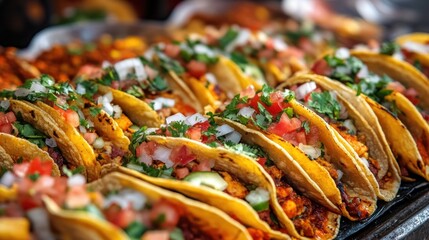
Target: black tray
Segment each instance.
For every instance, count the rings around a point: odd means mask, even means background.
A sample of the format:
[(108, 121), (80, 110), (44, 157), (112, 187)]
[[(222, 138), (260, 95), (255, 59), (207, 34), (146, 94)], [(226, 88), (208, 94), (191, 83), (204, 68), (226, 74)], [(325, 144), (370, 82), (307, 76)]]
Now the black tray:
[[(341, 221), (340, 231), (336, 239), (401, 239), (405, 238), (412, 239), (429, 239), (429, 182), (417, 181), (409, 183), (403, 182), (396, 198), (390, 202), (379, 201), (377, 209), (373, 215), (365, 221), (357, 222), (353, 222), (343, 218)], [(426, 234), (415, 236), (416, 230), (426, 232)]]

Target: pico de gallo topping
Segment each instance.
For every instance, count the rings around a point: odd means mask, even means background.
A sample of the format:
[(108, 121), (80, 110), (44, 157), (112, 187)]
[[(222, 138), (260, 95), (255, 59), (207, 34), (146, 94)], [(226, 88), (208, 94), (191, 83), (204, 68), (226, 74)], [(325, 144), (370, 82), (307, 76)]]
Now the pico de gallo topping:
[[(6, 91), (0, 92), (0, 94), (12, 98), (34, 102), (41, 101), (54, 108), (64, 120), (68, 124), (76, 129), (93, 148), (98, 155), (98, 159), (112, 159), (117, 161), (126, 153), (106, 138), (98, 134), (94, 127), (94, 123), (84, 113), (84, 109), (88, 109), (91, 116), (98, 116), (101, 112), (102, 108), (88, 102), (78, 94), (70, 84), (66, 83), (56, 83), (50, 76), (42, 75), (39, 79), (27, 80), (26, 83), (15, 91)], [(112, 109), (117, 112), (112, 112), (113, 115), (123, 112), (120, 108), (117, 111), (113, 106)], [(48, 146), (52, 146), (56, 147), (55, 141), (51, 139)], [(102, 100), (109, 97), (103, 96)], [(21, 128), (17, 125), (18, 130)]]
[[(306, 82), (306, 83), (295, 85), (288, 88), (295, 92), (296, 99), (302, 102), (323, 118), (327, 122), (349, 143), (359, 156), (361, 161), (365, 164), (377, 179), (381, 186), (386, 182), (383, 180), (378, 178), (378, 173), (380, 169), (380, 166), (377, 160), (370, 156), (369, 152), (369, 148), (366, 143), (366, 136), (356, 128), (354, 120), (350, 118), (347, 109), (341, 101), (337, 98), (337, 94), (333, 91), (324, 90), (314, 82)], [(387, 174), (385, 177), (388, 178)]]

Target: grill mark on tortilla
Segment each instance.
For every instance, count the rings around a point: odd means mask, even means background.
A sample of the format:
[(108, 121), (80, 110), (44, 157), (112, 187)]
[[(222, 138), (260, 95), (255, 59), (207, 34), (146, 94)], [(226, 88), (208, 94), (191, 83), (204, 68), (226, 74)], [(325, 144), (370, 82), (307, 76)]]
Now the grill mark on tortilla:
[(35, 117), (36, 119), (35, 112), (34, 110), (30, 110), (30, 112), (29, 112), (31, 116), (34, 120)]
[(54, 129), (53, 133), (54, 137), (59, 138), (59, 137), (56, 131)]

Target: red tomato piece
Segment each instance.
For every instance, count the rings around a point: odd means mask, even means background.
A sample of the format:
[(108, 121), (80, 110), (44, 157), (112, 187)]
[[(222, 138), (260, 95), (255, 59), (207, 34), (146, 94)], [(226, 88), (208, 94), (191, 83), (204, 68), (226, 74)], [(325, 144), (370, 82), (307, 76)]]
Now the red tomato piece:
[(13, 130), (12, 124), (7, 123), (5, 124), (0, 126), (0, 132), (8, 134), (11, 134)]
[(88, 132), (83, 135), (83, 136), (86, 141), (90, 144), (92, 144), (98, 136), (95, 132), (92, 133)]
[(169, 240), (170, 238), (170, 232), (166, 230), (152, 230), (144, 233), (144, 234), (141, 238), (141, 240)]
[(168, 229), (172, 229), (172, 228), (176, 227), (179, 221), (180, 215), (176, 207), (169, 203), (161, 200), (155, 204), (151, 210), (150, 214), (150, 218), (152, 222), (156, 222), (162, 214), (163, 216), (164, 214), (164, 221), (162, 221), (159, 225), (160, 227)]
[(303, 143), (301, 144), (307, 145), (307, 143), (306, 136), (304, 131), (301, 131), (296, 134), (296, 139), (298, 143)]
[(41, 197), (37, 198), (36, 196), (24, 196), (19, 199), (21, 207), (22, 207), (24, 211), (27, 211), (32, 209), (41, 206), (41, 201), (36, 201)]
[(64, 116), (66, 120), (67, 123), (74, 127), (78, 127), (80, 125), (80, 121), (78, 113), (70, 109), (69, 109), (65, 111)]
[(288, 133), (289, 133), (298, 129), (301, 127), (301, 121), (297, 118), (293, 117), (295, 118), (290, 119), (286, 114), (282, 114), (282, 115), (278, 123), (275, 123), (271, 125), (268, 129), (269, 132), (276, 134), (280, 136), (283, 136), (283, 134)]
[(185, 178), (188, 174), (189, 176), (189, 169), (185, 167), (181, 168), (176, 168), (174, 171), (176, 175), (177, 178), (181, 179)]
[(9, 112), (5, 114), (5, 118), (7, 119), (8, 123), (13, 123), (17, 120), (15, 115), (14, 112)]
[(178, 56), (180, 52), (180, 47), (176, 45), (172, 44), (167, 44), (165, 47), (164, 51), (166, 55), (172, 58), (174, 58)]
[(267, 159), (263, 157), (259, 157), (261, 158), (258, 158), (257, 162), (262, 166), (265, 166), (265, 164), (267, 160)]
[(306, 137), (308, 145), (314, 145), (318, 143), (319, 141), (319, 130), (316, 126), (312, 125), (310, 127), (310, 131), (307, 135), (306, 133)]
[(41, 175), (51, 175), (53, 165), (51, 161), (41, 161), (40, 158), (36, 158), (29, 162), (29, 166), (27, 171), (27, 175), (32, 175), (30, 174), (38, 173)]
[(330, 74), (331, 70), (327, 62), (323, 59), (318, 61), (313, 65), (313, 66), (311, 70), (316, 74), (325, 75), (325, 76)]
[(8, 123), (7, 116), (6, 118), (5, 113), (1, 112), (0, 113), (0, 126)]
[(144, 153), (148, 154), (148, 155), (152, 156), (154, 152), (155, 151), (157, 146), (155, 142), (143, 142), (137, 147), (136, 152), (136, 156), (138, 157), (142, 155)]
[(181, 165), (183, 166), (196, 159), (196, 156), (192, 153), (189, 150), (186, 146), (180, 146), (182, 147), (177, 147), (172, 150), (170, 157), (171, 161), (175, 163), (176, 164)]
[(298, 146), (296, 145), (300, 145), (299, 144), (297, 140), (297, 136), (296, 132), (289, 132), (291, 133), (286, 133), (282, 135), (283, 140), (284, 139), (293, 145)]
[(200, 141), (202, 134), (201, 130), (200, 128), (192, 127), (190, 128), (189, 128), (185, 134), (186, 136), (187, 137), (193, 140)]
[(206, 64), (195, 60), (191, 60), (186, 66), (187, 69), (190, 75), (196, 78), (199, 78), (203, 76), (207, 71), (207, 66)]

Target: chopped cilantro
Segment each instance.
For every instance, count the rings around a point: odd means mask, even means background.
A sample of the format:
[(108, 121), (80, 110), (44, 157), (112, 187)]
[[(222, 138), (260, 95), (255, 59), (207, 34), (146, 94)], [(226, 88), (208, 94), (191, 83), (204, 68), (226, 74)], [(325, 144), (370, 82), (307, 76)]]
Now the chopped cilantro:
[(96, 107), (90, 107), (89, 109), (90, 115), (94, 117), (95, 116), (96, 116), (101, 113), (102, 108)]
[(286, 108), (282, 110), (284, 111), (282, 112), (286, 113), (289, 118), (293, 118), (294, 116), (294, 112), (293, 108), (289, 107)]
[(399, 51), (400, 51), (400, 46), (397, 44), (393, 42), (384, 42), (383, 44), (382, 42), (380, 49), (380, 53), (386, 55), (392, 55)]
[(179, 75), (185, 73), (185, 69), (182, 67), (178, 61), (165, 57), (161, 57), (160, 59), (161, 69), (167, 72), (172, 71)]
[(212, 142), (206, 143), (207, 146), (214, 148), (218, 147), (218, 143), (214, 141)]
[(255, 116), (255, 120), (252, 119), (255, 124), (256, 125), (261, 128), (265, 130), (266, 130), (271, 123), (272, 123), (273, 117), (265, 108), (262, 104), (258, 102), (258, 108), (260, 113)]
[(413, 66), (421, 72), (423, 72), (423, 67), (420, 61), (418, 60), (414, 60), (413, 65)]
[(18, 131), (18, 136), (23, 138), (35, 144), (40, 148), (46, 147), (45, 140), (48, 137), (28, 123), (21, 123), (18, 121), (13, 124), (14, 126)]
[(311, 29), (302, 27), (295, 31), (287, 31), (285, 35), (286, 35), (287, 39), (293, 43), (291, 44), (298, 44), (301, 39), (306, 38), (311, 38), (314, 33), (315, 32)]
[(174, 122), (171, 122), (167, 127), (168, 131), (170, 132), (173, 137), (184, 137), (184, 136), (186, 132), (189, 128), (189, 125), (185, 124), (185, 122), (183, 121), (178, 121)]
[(34, 173), (28, 176), (28, 178), (34, 182), (38, 180), (37, 179), (40, 177), (40, 173), (36, 172), (37, 173)]
[(225, 35), (222, 36), (219, 40), (219, 46), (221, 49), (225, 49), (233, 40), (237, 38), (238, 34), (238, 32), (237, 30), (233, 28), (229, 28)]
[(162, 213), (158, 215), (155, 220), (154, 219), (152, 223), (156, 226), (160, 226), (165, 222), (166, 218), (166, 217), (165, 213)]
[(130, 87), (126, 92), (131, 95), (137, 98), (141, 98), (144, 97), (144, 93), (140, 87), (135, 85), (134, 85)]
[(70, 177), (76, 174), (80, 174), (84, 172), (85, 171), (85, 167), (81, 165), (76, 168), (71, 170), (66, 167), (68, 166), (63, 166), (62, 168), (62, 172), (68, 177)]
[(153, 91), (163, 91), (167, 89), (168, 88), (168, 84), (166, 80), (160, 76), (158, 75), (151, 81), (150, 82), (150, 90)]
[(260, 98), (262, 102), (268, 106), (271, 106), (272, 104), (270, 97), (271, 93), (275, 92), (274, 91), (274, 89), (265, 84), (264, 84), (261, 91), (261, 94)]
[(169, 239), (172, 240), (185, 240), (182, 230), (179, 228), (175, 228), (170, 232)]
[(119, 76), (115, 69), (111, 66), (104, 69), (104, 73), (102, 77), (98, 79), (97, 78), (97, 83), (107, 86), (111, 86), (112, 82), (115, 81), (119, 80)]
[(142, 223), (138, 221), (133, 221), (132, 223), (128, 225), (125, 229), (126, 234), (132, 239), (140, 239), (143, 234), (148, 230), (147, 226), (146, 226)]
[(310, 132), (310, 125), (308, 121), (303, 121), (301, 125), (302, 128), (304, 128), (305, 134), (309, 134)]
[(79, 85), (85, 89), (85, 94), (81, 95), (85, 98), (88, 99), (92, 99), (94, 95), (98, 92), (98, 86), (95, 82), (91, 81), (87, 81), (81, 80), (77, 82), (77, 85)]
[(320, 93), (316, 92), (312, 92), (311, 95), (311, 99), (308, 104), (312, 108), (319, 113), (327, 115), (330, 118), (336, 120), (339, 118), (341, 107), (338, 101), (332, 97), (332, 96), (328, 91), (324, 91)]
[(146, 126), (143, 126), (133, 134), (131, 139), (131, 143), (129, 146), (129, 150), (134, 154), (135, 154), (136, 149), (142, 142), (146, 141), (146, 135), (145, 130), (146, 132), (147, 128)]

